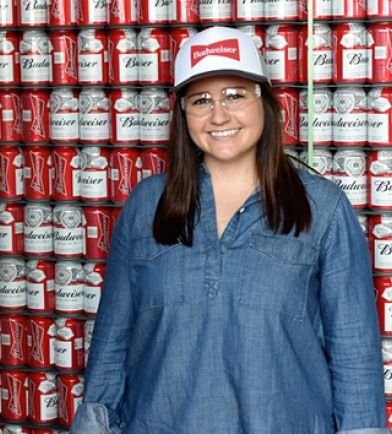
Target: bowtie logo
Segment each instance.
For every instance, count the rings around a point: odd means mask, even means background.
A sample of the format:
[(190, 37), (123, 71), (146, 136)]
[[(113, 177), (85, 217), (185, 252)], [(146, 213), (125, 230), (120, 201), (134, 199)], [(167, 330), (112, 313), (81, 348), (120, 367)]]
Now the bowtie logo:
[(230, 58), (234, 60), (240, 61), (239, 43), (237, 39), (228, 39), (220, 41), (207, 45), (196, 45), (191, 48), (191, 66), (193, 67), (202, 60), (206, 57), (212, 55), (225, 57)]

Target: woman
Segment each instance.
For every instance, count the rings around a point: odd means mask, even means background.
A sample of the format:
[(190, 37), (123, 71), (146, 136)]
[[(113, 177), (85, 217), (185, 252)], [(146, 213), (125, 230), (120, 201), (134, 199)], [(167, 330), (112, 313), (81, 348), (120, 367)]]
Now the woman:
[(199, 33), (186, 42), (176, 58), (175, 75), (176, 105), (173, 116), (168, 175), (151, 177), (139, 184), (125, 204), (113, 238), (103, 294), (90, 351), (84, 402), (78, 409), (71, 434), (327, 434), (386, 434), (380, 345), (367, 247), (356, 217), (344, 194), (329, 181), (294, 169), (282, 148), (279, 106), (268, 83), (264, 65), (250, 37), (235, 29), (214, 27)]

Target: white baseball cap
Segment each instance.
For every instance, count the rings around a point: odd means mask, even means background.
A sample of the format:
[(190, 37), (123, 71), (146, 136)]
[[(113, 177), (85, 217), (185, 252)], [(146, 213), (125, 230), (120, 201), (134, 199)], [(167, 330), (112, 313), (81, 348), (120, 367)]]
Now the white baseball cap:
[(237, 29), (228, 27), (211, 27), (196, 34), (184, 42), (175, 59), (174, 77), (175, 75), (174, 88), (176, 92), (194, 80), (208, 76), (224, 74), (235, 75), (251, 79), (257, 82), (266, 82), (270, 83), (265, 63), (260, 53), (251, 37), (245, 33)]

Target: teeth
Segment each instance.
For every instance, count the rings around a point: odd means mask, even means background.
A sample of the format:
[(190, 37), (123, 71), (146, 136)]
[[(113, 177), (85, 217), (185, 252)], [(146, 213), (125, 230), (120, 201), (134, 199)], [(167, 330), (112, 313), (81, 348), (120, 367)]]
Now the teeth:
[(214, 131), (210, 133), (212, 136), (223, 137), (230, 136), (235, 134), (240, 130), (238, 129), (231, 129), (233, 130), (218, 131)]

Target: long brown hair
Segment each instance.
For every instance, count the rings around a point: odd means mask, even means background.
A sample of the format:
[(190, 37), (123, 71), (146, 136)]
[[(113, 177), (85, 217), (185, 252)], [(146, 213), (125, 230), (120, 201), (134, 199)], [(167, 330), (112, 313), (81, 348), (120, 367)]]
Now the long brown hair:
[[(297, 173), (283, 149), (282, 136), (281, 113), (280, 105), (275, 96), (272, 88), (264, 83), (262, 87), (262, 99), (265, 115), (264, 129), (257, 145), (256, 154), (256, 168), (260, 185), (263, 206), (266, 214), (267, 223), (271, 229), (282, 234), (287, 234), (294, 229), (296, 237), (300, 232), (310, 230), (312, 218), (310, 206), (305, 189)], [(199, 169), (202, 159), (202, 153), (190, 138), (186, 124), (185, 115), (179, 104), (180, 96), (178, 96), (175, 104), (171, 126), (170, 143), (168, 150), (168, 157), (169, 161), (166, 184), (157, 206), (153, 226), (153, 235), (157, 242), (164, 244), (175, 244), (180, 242), (191, 247), (193, 241), (193, 230), (200, 210), (199, 199)]]

